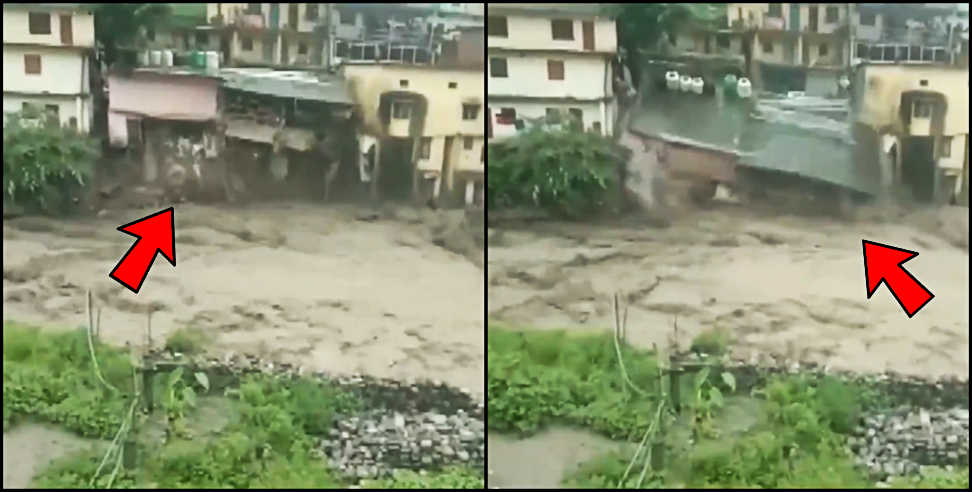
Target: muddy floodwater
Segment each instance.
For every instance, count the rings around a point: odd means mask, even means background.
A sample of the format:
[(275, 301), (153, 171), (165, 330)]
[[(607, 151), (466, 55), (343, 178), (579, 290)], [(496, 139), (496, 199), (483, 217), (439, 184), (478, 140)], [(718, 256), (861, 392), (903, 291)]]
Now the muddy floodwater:
[(459, 211), (438, 211), (391, 207), (372, 213), (359, 207), (287, 204), (234, 207), (176, 205), (176, 268), (158, 257), (137, 296), (107, 276), (135, 240), (115, 228), (158, 210), (121, 210), (96, 218), (64, 220), (30, 217), (3, 220), (3, 319), (34, 322), (54, 327), (75, 327), (85, 323), (85, 290), (91, 288), (101, 312), (101, 337), (115, 344), (144, 344), (149, 310), (154, 345), (161, 345), (169, 333), (182, 326), (197, 326), (212, 334), (212, 353), (244, 352), (304, 366), (307, 370), (440, 380), (482, 395), (484, 375), (484, 287), (482, 225), (478, 236)]
[[(969, 302), (968, 209), (963, 207), (894, 213), (881, 209), (859, 209), (854, 219), (846, 220), (790, 216), (720, 204), (711, 209), (681, 213), (669, 227), (543, 223), (488, 231), (488, 317), (531, 328), (608, 328), (613, 324), (609, 301), (612, 292), (621, 291), (629, 294), (628, 340), (637, 346), (665, 345), (671, 336), (686, 350), (693, 336), (709, 328), (721, 328), (732, 334), (736, 354), (745, 357), (771, 354), (827, 364), (834, 368), (866, 372), (892, 370), (906, 374), (930, 376), (952, 375), (969, 378)], [(883, 285), (870, 300), (866, 299), (862, 238), (920, 252), (904, 266), (935, 294), (935, 298), (910, 320)], [(672, 331), (677, 317), (678, 333)]]

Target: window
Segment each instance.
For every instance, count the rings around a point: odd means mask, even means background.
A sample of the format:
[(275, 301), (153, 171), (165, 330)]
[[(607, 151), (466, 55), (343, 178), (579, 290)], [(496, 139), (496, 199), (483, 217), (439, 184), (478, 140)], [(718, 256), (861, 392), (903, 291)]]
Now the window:
[(243, 36), (241, 40), (242, 50), (245, 51), (253, 51), (253, 39), (250, 37)]
[(197, 48), (198, 47), (208, 46), (208, 34), (204, 32), (197, 32), (195, 36)]
[(299, 42), (298, 45), (298, 50), (297, 50), (299, 55), (306, 55), (308, 51), (308, 47), (306, 43), (302, 42)]
[(411, 110), (412, 106), (410, 102), (393, 102), (392, 107), (392, 118), (395, 119), (408, 120), (411, 116)]
[(464, 150), (472, 150), (474, 146), (474, 138), (472, 137), (464, 137), (464, 141), (463, 144)]
[(498, 78), (504, 78), (508, 77), (507, 64), (507, 60), (504, 58), (490, 58), (490, 73), (491, 77)]
[(420, 140), (419, 159), (429, 159), (431, 152), (431, 147), (432, 137), (422, 137)]
[(409, 86), (409, 81), (406, 79), (401, 79), (399, 82), (400, 88), (408, 88)]
[(583, 128), (583, 111), (578, 108), (569, 108), (569, 113), (570, 117), (574, 120)]
[(340, 20), (341, 24), (346, 25), (355, 25), (355, 15), (351, 13), (347, 12), (340, 12)]
[(487, 30), (488, 36), (502, 37), (504, 38), (508, 36), (507, 18), (500, 16), (487, 16)]
[(45, 115), (47, 119), (47, 124), (50, 126), (55, 127), (60, 125), (59, 112), (59, 106), (55, 104), (45, 104)]
[(730, 38), (728, 34), (718, 34), (716, 37), (717, 42), (717, 46), (721, 48), (730, 48)]
[(818, 52), (819, 56), (827, 56), (828, 54), (829, 48), (828, 44), (824, 43), (821, 43), (818, 48)]
[(246, 4), (246, 9), (245, 13), (248, 14), (261, 14), (261, 4), (259, 3), (250, 3)]
[(924, 101), (919, 100), (914, 102), (913, 111), (913, 117), (918, 118), (930, 118), (932, 110), (930, 102)]
[(769, 3), (768, 17), (782, 18), (782, 4), (778, 3)]
[(860, 12), (860, 25), (874, 26), (876, 23), (876, 13), (868, 13)]
[(516, 112), (515, 108), (501, 108), (499, 115), (497, 117), (497, 124), (503, 124), (507, 125), (511, 124), (515, 124), (516, 116)]
[(825, 19), (826, 23), (836, 23), (839, 18), (839, 8), (835, 6), (827, 6), (825, 13)]
[(545, 109), (546, 122), (550, 124), (557, 124), (561, 122), (561, 111), (557, 108), (549, 107)]
[(928, 80), (926, 79), (922, 79), (919, 81), (919, 85), (923, 87), (927, 87), (928, 85)]
[(573, 21), (568, 19), (551, 19), (552, 35), (553, 40), (574, 40), (573, 31)]
[(318, 19), (319, 15), (319, 5), (315, 3), (309, 3), (306, 7), (306, 11), (305, 16), (306, 20), (314, 20)]
[(548, 80), (564, 80), (564, 62), (561, 60), (547, 60), (548, 76)]
[(773, 53), (773, 46), (772, 42), (764, 41), (762, 44), (763, 52), (766, 53)]
[(462, 104), (462, 120), (474, 120), (478, 118), (478, 112), (481, 106), (474, 104)]
[(25, 54), (24, 57), (25, 74), (41, 74), (41, 59), (40, 55), (34, 54)]
[(41, 13), (31, 12), (28, 14), (29, 28), (29, 33), (38, 35), (51, 34), (51, 22), (49, 13)]
[(940, 156), (947, 158), (951, 157), (951, 149), (952, 145), (953, 137), (949, 136), (942, 137), (942, 146)]
[(456, 89), (457, 87), (457, 82), (449, 82), (448, 84), (448, 88), (452, 89)]

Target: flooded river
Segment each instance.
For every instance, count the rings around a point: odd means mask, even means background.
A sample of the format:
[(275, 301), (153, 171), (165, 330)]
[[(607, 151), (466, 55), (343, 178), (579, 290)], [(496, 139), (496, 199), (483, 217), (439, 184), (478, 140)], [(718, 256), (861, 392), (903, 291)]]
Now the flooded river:
[(463, 224), (463, 213), (396, 208), (369, 215), (360, 208), (306, 204), (262, 205), (242, 208), (187, 205), (175, 206), (177, 267), (158, 257), (139, 294), (135, 295), (107, 276), (134, 240), (115, 228), (158, 210), (129, 210), (94, 219), (59, 220), (31, 217), (3, 220), (3, 319), (42, 323), (49, 326), (74, 327), (86, 323), (84, 292), (90, 287), (102, 312), (102, 336), (110, 342), (144, 344), (148, 309), (156, 310), (151, 319), (153, 342), (159, 346), (174, 329), (190, 325), (202, 328), (212, 335), (214, 353), (244, 352), (302, 365), (307, 369), (346, 373), (357, 372), (384, 377), (437, 379), (482, 394), (484, 375), (484, 284), (482, 236)]

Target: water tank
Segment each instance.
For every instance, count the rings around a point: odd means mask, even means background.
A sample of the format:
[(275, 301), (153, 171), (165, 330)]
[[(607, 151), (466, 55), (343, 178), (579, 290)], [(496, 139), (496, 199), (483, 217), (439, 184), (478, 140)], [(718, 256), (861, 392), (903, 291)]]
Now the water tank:
[(737, 92), (740, 98), (749, 98), (752, 94), (752, 87), (750, 82), (748, 78), (743, 77), (738, 80), (737, 86)]
[(215, 51), (206, 51), (206, 68), (213, 70), (218, 70), (220, 65), (219, 58), (219, 52)]
[(148, 51), (140, 51), (137, 55), (137, 66), (148, 66), (149, 64), (150, 56)]
[(684, 92), (690, 91), (692, 86), (692, 78), (687, 75), (682, 75), (680, 78), (680, 90)]
[(679, 75), (677, 71), (668, 71), (665, 76), (666, 85), (669, 90), (679, 90)]
[(691, 88), (692, 92), (699, 95), (703, 93), (704, 85), (704, 81), (702, 77), (695, 77), (692, 81), (692, 86)]
[(842, 75), (839, 80), (839, 85), (841, 89), (846, 89), (850, 86), (850, 81), (847, 75)]
[(159, 50), (152, 50), (150, 53), (150, 66), (160, 66), (162, 61), (162, 52)]
[(162, 55), (162, 66), (168, 67), (172, 67), (174, 63), (174, 58), (172, 50), (163, 50)]
[(190, 65), (197, 68), (205, 68), (206, 65), (205, 52), (199, 51), (192, 51), (191, 54), (191, 61)]

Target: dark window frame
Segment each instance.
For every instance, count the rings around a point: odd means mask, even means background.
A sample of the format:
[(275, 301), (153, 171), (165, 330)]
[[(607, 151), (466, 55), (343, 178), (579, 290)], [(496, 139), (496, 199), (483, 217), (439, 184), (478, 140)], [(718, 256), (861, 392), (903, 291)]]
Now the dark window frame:
[(840, 18), (839, 11), (839, 7), (833, 6), (827, 6), (825, 9), (825, 23), (829, 24), (838, 23)]
[(34, 35), (48, 35), (52, 34), (51, 18), (51, 14), (47, 12), (28, 12), (28, 26), (29, 34)]
[[(31, 54), (27, 53), (29, 54), (24, 54), (24, 71), (25, 75), (42, 75), (42, 62), (40, 54)], [(30, 69), (36, 65), (36, 70), (32, 70)]]
[(508, 17), (504, 16), (487, 16), (487, 36), (503, 38), (508, 38)]
[[(501, 57), (490, 57), (490, 78), (509, 78), (508, 59)], [(501, 70), (496, 70), (501, 66)]]
[(575, 39), (574, 34), (574, 23), (573, 19), (551, 19), (551, 31), (552, 39), (556, 41), (572, 41)]
[(479, 118), (478, 117), (481, 106), (477, 104), (462, 104), (462, 120), (467, 121), (473, 121)]
[(465, 136), (463, 142), (463, 149), (466, 150), (473, 150), (475, 142), (474, 138), (470, 136)]
[[(564, 60), (559, 60), (547, 59), (547, 74), (548, 80), (555, 81), (561, 81), (565, 80), (565, 65)], [(555, 76), (559, 74), (559, 78)]]

